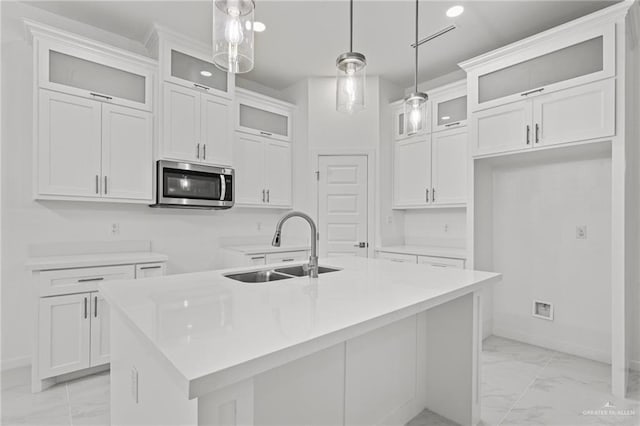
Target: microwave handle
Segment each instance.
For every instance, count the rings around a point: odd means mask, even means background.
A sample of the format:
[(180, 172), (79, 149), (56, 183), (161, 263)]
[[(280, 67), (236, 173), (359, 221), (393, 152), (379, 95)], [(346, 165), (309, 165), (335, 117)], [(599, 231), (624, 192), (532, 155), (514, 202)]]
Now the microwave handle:
[(226, 184), (225, 175), (223, 174), (220, 175), (221, 185), (221, 193), (220, 197), (221, 201), (224, 201), (226, 196)]

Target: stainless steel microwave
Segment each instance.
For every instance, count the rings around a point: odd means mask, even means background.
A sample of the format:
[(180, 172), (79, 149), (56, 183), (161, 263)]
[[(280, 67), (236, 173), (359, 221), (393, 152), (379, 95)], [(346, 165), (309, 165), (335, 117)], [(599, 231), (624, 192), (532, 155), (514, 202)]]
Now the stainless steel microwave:
[(157, 165), (156, 203), (150, 206), (155, 207), (194, 208), (211, 209), (228, 209), (234, 205), (234, 169), (162, 160), (158, 160)]

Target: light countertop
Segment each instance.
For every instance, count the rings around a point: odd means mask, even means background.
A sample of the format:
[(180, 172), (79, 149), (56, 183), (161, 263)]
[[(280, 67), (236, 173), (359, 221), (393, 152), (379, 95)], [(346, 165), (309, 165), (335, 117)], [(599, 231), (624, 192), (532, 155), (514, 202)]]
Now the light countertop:
[(122, 315), (123, 320), (177, 380), (186, 397), (194, 398), (383, 326), (415, 314), (498, 281), (501, 274), (457, 269), (438, 269), (416, 264), (395, 264), (375, 259), (342, 257), (321, 260), (320, 265), (337, 267), (343, 270), (322, 274), (317, 280), (304, 277), (259, 284), (247, 284), (224, 277), (223, 273), (261, 269), (257, 267), (174, 275), (135, 281), (113, 281), (101, 283), (99, 288), (111, 307)]
[(279, 253), (284, 252), (297, 251), (310, 250), (310, 246), (301, 244), (302, 245), (284, 245), (280, 247), (275, 247), (269, 244), (265, 244), (261, 245), (252, 245), (232, 246), (224, 247), (225, 249), (239, 252), (243, 254), (250, 255), (266, 253)]
[(428, 256), (461, 259), (467, 259), (467, 249), (460, 248), (428, 246), (406, 245), (401, 246), (386, 246), (377, 248), (376, 250), (381, 252)]
[(120, 265), (159, 262), (165, 262), (169, 259), (167, 255), (151, 252), (123, 252), (121, 253), (87, 254), (74, 255), (33, 257), (26, 262), (26, 267), (30, 270), (49, 270), (71, 268)]

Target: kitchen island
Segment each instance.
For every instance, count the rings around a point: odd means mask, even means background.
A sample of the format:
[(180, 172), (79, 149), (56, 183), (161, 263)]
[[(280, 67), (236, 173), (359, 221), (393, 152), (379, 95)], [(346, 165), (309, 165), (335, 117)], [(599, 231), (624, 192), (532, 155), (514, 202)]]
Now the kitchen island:
[(479, 358), (481, 347), (480, 307), (483, 289), (499, 281), (501, 274), (389, 262), (382, 260), (358, 258), (321, 259), (319, 264), (341, 269), (321, 274), (318, 278), (296, 277), (265, 283), (251, 284), (233, 280), (224, 275), (249, 269), (204, 272), (138, 280), (103, 283), (99, 288), (112, 308), (111, 333), (111, 420), (114, 425), (153, 424), (209, 425), (301, 425), (404, 424), (426, 407), (462, 425), (479, 423)]

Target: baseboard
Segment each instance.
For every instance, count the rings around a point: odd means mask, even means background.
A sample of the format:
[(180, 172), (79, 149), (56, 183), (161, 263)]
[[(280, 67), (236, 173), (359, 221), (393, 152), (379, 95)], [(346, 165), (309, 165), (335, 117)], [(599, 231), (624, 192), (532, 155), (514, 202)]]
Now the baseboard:
[(514, 340), (533, 345), (557, 351), (608, 364), (611, 364), (611, 355), (610, 353), (570, 343), (564, 341), (546, 338), (545, 336), (530, 335), (499, 327), (493, 325), (493, 335)]
[(31, 357), (17, 357), (19, 358), (5, 359), (0, 360), (0, 370), (5, 371), (17, 368), (27, 367), (31, 365)]

